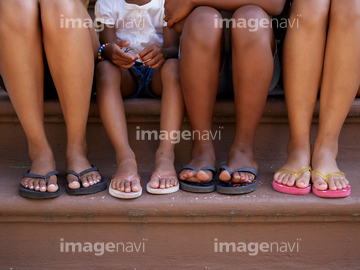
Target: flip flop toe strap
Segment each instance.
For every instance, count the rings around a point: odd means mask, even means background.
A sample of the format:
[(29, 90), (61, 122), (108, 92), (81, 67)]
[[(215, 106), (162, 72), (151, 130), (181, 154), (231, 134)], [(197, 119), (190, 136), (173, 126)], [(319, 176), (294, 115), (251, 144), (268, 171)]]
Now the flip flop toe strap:
[(59, 175), (59, 172), (57, 171), (52, 171), (45, 175), (44, 175), (29, 173), (29, 170), (27, 173), (23, 174), (23, 178), (40, 178), (44, 179), (45, 182), (47, 182), (47, 178), (48, 178), (53, 175)]
[(346, 174), (342, 172), (336, 172), (325, 175), (322, 173), (316, 170), (313, 170), (312, 173), (313, 174), (320, 176), (327, 184), (329, 179), (329, 178), (334, 175), (338, 175), (344, 178), (346, 178)]
[(112, 180), (113, 179), (116, 177), (121, 177), (125, 179), (130, 182), (134, 181), (135, 179), (139, 179), (139, 180), (141, 179), (139, 174), (135, 174), (128, 176), (124, 174), (116, 174), (112, 176)]
[(287, 170), (287, 169), (279, 168), (276, 170), (276, 174), (278, 172), (290, 173), (288, 174), (294, 175), (297, 180), (299, 176), (303, 173), (307, 171), (311, 171), (311, 167), (309, 166), (305, 166), (303, 167), (299, 170), (300, 171), (295, 172)]

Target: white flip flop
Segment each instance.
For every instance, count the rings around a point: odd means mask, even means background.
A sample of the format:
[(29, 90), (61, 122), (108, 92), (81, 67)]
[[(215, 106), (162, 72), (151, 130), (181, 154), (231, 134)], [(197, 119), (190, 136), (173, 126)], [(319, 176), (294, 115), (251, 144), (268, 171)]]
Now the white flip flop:
[(130, 175), (132, 176), (127, 176), (123, 174), (116, 174), (118, 175), (113, 175), (112, 178), (109, 188), (109, 194), (113, 196), (114, 197), (122, 199), (132, 199), (140, 197), (142, 193), (142, 189), (140, 186), (140, 189), (136, 192), (131, 191), (129, 193), (118, 190), (112, 188), (112, 180), (116, 177), (121, 177), (131, 182), (136, 179), (142, 180), (138, 174)]
[[(151, 194), (161, 195), (162, 194), (170, 194), (178, 191), (179, 189), (179, 183), (176, 185), (172, 187), (162, 189), (160, 188), (153, 188), (150, 186), (150, 182), (149, 182), (146, 187), (147, 192), (148, 192)], [(177, 174), (174, 173), (170, 174), (161, 175), (158, 171), (154, 171), (153, 174), (154, 174), (160, 179), (170, 177), (176, 177), (177, 179)]]

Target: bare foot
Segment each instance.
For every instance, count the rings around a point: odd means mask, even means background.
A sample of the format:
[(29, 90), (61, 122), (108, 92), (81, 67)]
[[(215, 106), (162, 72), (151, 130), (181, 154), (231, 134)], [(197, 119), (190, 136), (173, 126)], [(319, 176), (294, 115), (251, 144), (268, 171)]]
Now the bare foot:
[[(23, 178), (21, 182), (22, 186), (31, 190), (34, 190), (42, 192), (55, 192), (58, 190), (57, 179), (57, 175), (51, 175), (47, 180), (47, 186), (44, 179), (38, 178)], [(31, 168), (29, 172), (34, 174), (45, 175), (50, 172), (55, 170), (55, 162), (52, 153), (48, 152), (49, 153), (42, 153), (32, 158), (32, 164)]]
[[(324, 147), (320, 148), (315, 145), (313, 154), (312, 159), (312, 163), (314, 171), (318, 171), (325, 176), (331, 174), (335, 172), (340, 172), (336, 162), (336, 158), (337, 152), (330, 148), (326, 148)], [(335, 174), (329, 177), (328, 184), (320, 175), (313, 173), (312, 176), (312, 182), (315, 188), (319, 190), (327, 190), (328, 188), (331, 190), (340, 190), (345, 188), (349, 185), (349, 181), (343, 176), (339, 174)]]
[(274, 174), (274, 179), (277, 183), (289, 186), (294, 186), (294, 184), (299, 188), (305, 188), (309, 185), (310, 181), (310, 171), (308, 170), (304, 172), (299, 175), (295, 175), (299, 170), (310, 163), (310, 150), (303, 148), (295, 148), (288, 152), (288, 156), (284, 166), (281, 167), (282, 170), (279, 171)]
[(159, 188), (162, 189), (169, 188), (178, 185), (178, 181), (176, 172), (174, 166), (174, 154), (173, 152), (167, 153), (164, 152), (160, 150), (161, 151), (157, 151), (156, 155), (155, 166), (155, 172), (158, 172), (159, 175), (167, 176), (160, 179), (158, 175), (154, 172), (150, 180), (150, 186), (155, 189)]
[[(81, 184), (80, 183), (78, 177), (72, 174), (68, 174), (67, 177), (68, 185), (70, 189), (79, 189), (81, 185), (85, 188), (96, 184), (100, 182), (101, 178), (100, 174), (96, 171), (92, 171), (84, 174), (80, 177)], [(71, 154), (67, 159), (67, 168), (68, 170), (72, 170), (78, 173), (80, 173), (83, 171), (92, 167), (89, 162), (86, 156), (85, 156), (81, 154)]]
[[(253, 152), (249, 146), (248, 150), (242, 149), (233, 145), (230, 149), (228, 159), (227, 165), (231, 171), (244, 167), (249, 167), (253, 168), (257, 170), (258, 166), (254, 158)], [(227, 184), (230, 180), (234, 183), (249, 183), (253, 181), (255, 177), (253, 174), (246, 172), (235, 172), (232, 177), (232, 179), (228, 171), (224, 170), (219, 174), (219, 179)]]
[[(215, 162), (216, 160), (215, 156), (215, 152), (212, 141), (207, 144), (199, 144), (194, 142), (191, 156), (191, 160), (188, 164), (200, 169), (206, 166), (215, 166)], [(212, 172), (208, 170), (202, 171), (197, 172), (193, 170), (186, 169), (180, 172), (180, 179), (186, 181), (199, 183), (200, 182), (210, 182), (214, 176)]]
[(119, 162), (118, 167), (116, 174), (112, 180), (111, 183), (113, 189), (128, 193), (132, 192), (136, 192), (140, 190), (141, 186), (139, 177), (137, 177), (132, 181), (127, 180), (126, 178), (121, 175), (128, 177), (133, 175), (137, 175), (137, 164), (135, 159), (133, 158), (128, 158), (130, 159), (125, 159)]

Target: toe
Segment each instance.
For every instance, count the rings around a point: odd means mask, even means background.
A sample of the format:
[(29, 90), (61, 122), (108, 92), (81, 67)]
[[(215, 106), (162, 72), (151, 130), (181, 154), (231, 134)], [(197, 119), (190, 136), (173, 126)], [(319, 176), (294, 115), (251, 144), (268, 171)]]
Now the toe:
[(283, 179), (285, 175), (281, 173), (280, 173), (277, 179), (277, 181), (280, 185), (281, 184), (283, 183)]
[(346, 179), (342, 178), (340, 181), (341, 184), (343, 189), (344, 189), (349, 185), (349, 181)]
[(67, 180), (68, 178), (68, 185), (70, 189), (76, 189), (80, 188), (80, 184), (78, 178), (76, 176), (69, 174)]
[(219, 178), (220, 180), (226, 183), (228, 183), (230, 181), (231, 177), (228, 171), (224, 170), (220, 173)]
[(58, 189), (57, 180), (56, 176), (53, 176), (49, 178), (48, 181), (47, 186), (46, 188), (48, 192), (56, 192)]
[(165, 183), (165, 188), (170, 188), (171, 184), (171, 179), (170, 178), (166, 178)]
[(329, 189), (335, 191), (333, 190), (337, 190), (337, 189), (336, 185), (335, 180), (334, 178), (330, 178), (328, 181), (328, 183)]
[(154, 174), (153, 174), (150, 180), (150, 185), (151, 187), (156, 189), (159, 188), (160, 184), (159, 186), (159, 178)]
[(89, 184), (89, 186), (91, 186), (95, 184), (93, 181), (93, 176), (94, 175), (90, 174), (86, 176), (86, 179)]
[(283, 180), (282, 178), (282, 183), (283, 185), (287, 185), (289, 179), (289, 175), (284, 175)]
[(161, 189), (165, 189), (166, 187), (166, 177), (165, 179), (164, 177), (160, 179), (160, 187)]
[(47, 188), (46, 189), (46, 184), (45, 180), (41, 179), (39, 182), (39, 191), (42, 192), (46, 192)]
[(134, 193), (135, 192), (139, 191), (141, 187), (140, 182), (140, 181), (141, 180), (137, 179), (131, 182), (131, 189)]
[(124, 181), (120, 181), (119, 184), (119, 190), (122, 192), (126, 191), (125, 190), (125, 182)]
[(323, 179), (320, 177), (315, 175), (315, 177), (313, 174), (312, 180), (315, 188), (319, 190), (326, 190), (328, 186), (324, 179)]
[(296, 178), (294, 175), (290, 175), (287, 183), (287, 186), (293, 186), (295, 182)]
[(125, 181), (124, 186), (124, 188), (126, 193), (130, 193), (131, 191), (131, 186), (129, 181)]
[(39, 191), (40, 189), (40, 179), (35, 179), (34, 184), (34, 190)]
[(84, 174), (81, 178), (82, 186), (85, 187), (85, 188), (90, 186), (89, 182), (88, 181), (86, 176)]
[(34, 187), (34, 182), (35, 180), (34, 179), (30, 179), (28, 182), (28, 187), (31, 191), (32, 190), (36, 187)]
[(28, 188), (28, 184), (29, 180), (28, 178), (23, 178), (21, 181), (22, 186), (26, 188)]
[(192, 175), (190, 176), (190, 173), (193, 171), (187, 170), (183, 170), (180, 174), (180, 179), (185, 180), (190, 177), (193, 177), (192, 176)]
[(200, 170), (197, 174), (197, 176), (198, 180), (206, 182), (210, 180), (211, 180), (212, 175), (211, 172), (207, 171), (204, 171)]

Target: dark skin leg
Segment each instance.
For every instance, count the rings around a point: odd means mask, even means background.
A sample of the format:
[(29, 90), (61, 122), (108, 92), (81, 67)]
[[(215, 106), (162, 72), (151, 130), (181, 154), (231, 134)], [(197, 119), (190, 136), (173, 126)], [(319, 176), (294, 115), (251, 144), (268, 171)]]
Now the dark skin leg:
[[(181, 45), (180, 72), (181, 84), (186, 108), (193, 131), (198, 131), (202, 134), (211, 130), (214, 109), (218, 87), (218, 78), (220, 70), (223, 34), (222, 29), (214, 29), (214, 16), (221, 16), (219, 12), (213, 8), (207, 7), (198, 7), (188, 17), (184, 25), (182, 34)], [(188, 164), (194, 166), (199, 169), (209, 165), (214, 166), (216, 158), (212, 140), (204, 140), (195, 135), (190, 160)], [(211, 171), (200, 171), (197, 173), (192, 170), (183, 170), (180, 174), (180, 179), (193, 182), (209, 182), (213, 177)]]
[[(274, 33), (270, 27), (260, 28), (256, 31), (251, 31), (247, 28), (232, 28), (231, 37), (233, 78), (234, 92), (234, 99), (236, 106), (236, 130), (235, 137), (229, 152), (227, 166), (232, 170), (244, 167), (252, 167), (258, 170), (258, 166), (255, 160), (254, 146), (255, 134), (258, 124), (262, 115), (271, 81), (273, 72)], [(234, 12), (233, 17), (237, 22), (239, 18), (249, 19), (254, 18), (260, 20), (264, 19), (271, 20), (266, 12), (256, 6), (245, 6)], [(254, 175), (250, 173), (240, 172), (233, 174), (232, 183), (250, 182), (254, 179)], [(220, 179), (225, 182), (229, 182), (231, 178), (228, 172), (224, 170), (220, 175)]]

